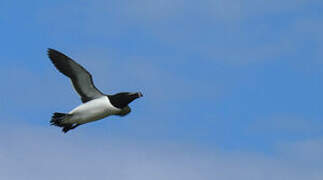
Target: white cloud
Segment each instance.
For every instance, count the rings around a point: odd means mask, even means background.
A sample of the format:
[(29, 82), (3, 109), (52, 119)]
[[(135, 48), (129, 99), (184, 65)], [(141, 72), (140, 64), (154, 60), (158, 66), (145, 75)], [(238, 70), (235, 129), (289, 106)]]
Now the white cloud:
[[(191, 15), (194, 16), (202, 16), (206, 18), (214, 19), (221, 22), (238, 21), (248, 18), (270, 14), (289, 13), (302, 10), (317, 4), (320, 1), (314, 0), (288, 0), (284, 1), (274, 0), (270, 1), (260, 0), (215, 0), (193, 1), (189, 1), (177, 0), (173, 1), (165, 0), (167, 1), (155, 0), (134, 0), (124, 3), (120, 3), (118, 7), (124, 10), (121, 13), (128, 14), (130, 18), (137, 19), (151, 20), (152, 23), (167, 19), (184, 18)], [(106, 7), (109, 7), (109, 3), (105, 3)]]
[(292, 142), (283, 144), (282, 143), (278, 145), (278, 151), (284, 155), (285, 159), (287, 159), (291, 161), (299, 161), (303, 162), (307, 164), (307, 166), (314, 168), (320, 167), (322, 168), (323, 167), (322, 163), (323, 159), (322, 155), (323, 151), (323, 139), (317, 138), (315, 139), (310, 139), (296, 142)]
[[(278, 60), (291, 59), (298, 57), (300, 52), (304, 52), (304, 43), (309, 45), (319, 43), (314, 58), (317, 62), (321, 57), (321, 43), (315, 38), (322, 35), (321, 31), (315, 29), (322, 20), (313, 18), (311, 14), (305, 12), (312, 12), (312, 8), (318, 4), (319, 0), (295, 0), (279, 1), (249, 0), (245, 1), (237, 0), (221, 0), (189, 1), (177, 0), (173, 1), (145, 0), (110, 2), (98, 0), (79, 4), (66, 2), (63, 6), (51, 6), (38, 11), (38, 21), (43, 29), (50, 30), (47, 37), (58, 37), (69, 34), (70, 39), (64, 39), (59, 42), (55, 39), (51, 39), (58, 44), (73, 39), (84, 42), (86, 48), (91, 49), (91, 42), (95, 44), (96, 38), (106, 42), (111, 47), (110, 41), (122, 40), (130, 34), (138, 31), (138, 38), (136, 43), (139, 50), (145, 51), (150, 44), (141, 44), (141, 40), (151, 39), (155, 43), (168, 47), (185, 58), (193, 54), (208, 60), (225, 64), (236, 65), (255, 63)], [(301, 23), (305, 19), (314, 20), (310, 23)], [(305, 33), (299, 30), (304, 29), (308, 32), (315, 31), (315, 33)], [(73, 45), (70, 41), (67, 45)], [(118, 51), (119, 47), (113, 50)]]
[[(300, 160), (296, 157), (309, 155), (313, 151), (297, 151), (296, 155), (291, 154), (289, 159), (278, 156), (271, 155), (265, 156), (257, 153), (237, 152), (229, 152), (212, 149), (205, 149), (190, 145), (163, 143), (157, 141), (149, 142), (141, 142), (136, 139), (124, 139), (116, 137), (107, 136), (97, 132), (93, 134), (79, 134), (80, 130), (65, 135), (57, 132), (55, 128), (30, 127), (26, 126), (16, 127), (2, 127), (0, 133), (0, 139), (2, 144), (0, 147), (0, 178), (13, 180), (18, 179), (46, 179), (50, 180), (67, 179), (125, 179), (129, 180), (162, 179), (233, 179), (259, 179), (268, 180), (273, 179), (277, 180), (289, 179), (302, 180), (304, 179), (315, 180), (323, 179), (322, 166), (318, 164), (309, 168), (307, 164), (303, 164), (303, 159)], [(304, 150), (313, 148), (312, 143), (300, 143)], [(319, 145), (315, 145), (316, 151), (315, 155), (319, 155), (323, 148), (320, 142)], [(293, 152), (289, 148), (285, 148), (286, 153)]]

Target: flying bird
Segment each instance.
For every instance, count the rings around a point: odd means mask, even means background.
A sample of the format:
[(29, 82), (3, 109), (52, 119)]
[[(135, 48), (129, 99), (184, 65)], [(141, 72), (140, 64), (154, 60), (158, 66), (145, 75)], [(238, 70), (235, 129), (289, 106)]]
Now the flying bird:
[(56, 68), (63, 74), (70, 78), (72, 82), (73, 86), (76, 91), (80, 96), (83, 103), (72, 110), (68, 113), (62, 113), (54, 112), (50, 122), (51, 124), (62, 128), (62, 131), (65, 133), (83, 124), (99, 120), (111, 115), (124, 116), (130, 113), (131, 109), (129, 105), (132, 101), (143, 96), (141, 92), (123, 92), (112, 95), (104, 94), (96, 88), (93, 82), (91, 74), (83, 67), (72, 59), (60, 52), (56, 50), (48, 48), (48, 54), (49, 58)]

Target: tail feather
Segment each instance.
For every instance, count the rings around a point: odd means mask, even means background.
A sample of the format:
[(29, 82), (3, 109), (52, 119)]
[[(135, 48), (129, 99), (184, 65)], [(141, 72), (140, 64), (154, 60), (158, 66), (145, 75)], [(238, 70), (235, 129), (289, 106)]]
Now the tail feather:
[(72, 115), (64, 113), (62, 113), (54, 112), (50, 122), (52, 126), (53, 125), (58, 126), (58, 127), (62, 127), (62, 131), (65, 133), (72, 129), (73, 129), (80, 125), (81, 124), (72, 124), (64, 122), (65, 119), (72, 116)]
[(65, 125), (64, 126), (63, 121), (66, 117), (70, 116), (68, 114), (55, 112), (52, 117), (51, 122), (50, 120), (51, 125), (54, 125), (60, 127), (64, 127)]

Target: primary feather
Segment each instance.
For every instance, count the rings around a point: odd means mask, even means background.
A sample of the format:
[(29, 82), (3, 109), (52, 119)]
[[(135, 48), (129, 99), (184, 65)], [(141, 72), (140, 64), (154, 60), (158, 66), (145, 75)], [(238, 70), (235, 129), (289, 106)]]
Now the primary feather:
[(91, 74), (83, 67), (67, 56), (53, 49), (48, 49), (48, 55), (50, 59), (57, 69), (62, 73), (70, 78), (73, 84), (74, 88), (81, 97), (83, 103), (99, 97), (103, 96), (103, 93), (102, 93), (95, 87)]

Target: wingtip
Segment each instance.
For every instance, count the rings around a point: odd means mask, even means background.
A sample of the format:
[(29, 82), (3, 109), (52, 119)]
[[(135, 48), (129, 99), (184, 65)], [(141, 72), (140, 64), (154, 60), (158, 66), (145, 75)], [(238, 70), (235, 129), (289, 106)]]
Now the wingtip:
[(52, 58), (51, 59), (55, 57), (55, 56), (62, 55), (66, 56), (60, 52), (56, 50), (51, 48), (47, 48), (47, 53), (48, 57)]
[(47, 48), (47, 55), (50, 56), (54, 50), (55, 49)]
[(47, 53), (49, 54), (56, 51), (56, 50), (51, 48), (47, 48)]

